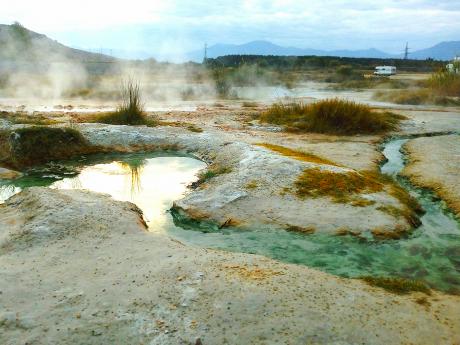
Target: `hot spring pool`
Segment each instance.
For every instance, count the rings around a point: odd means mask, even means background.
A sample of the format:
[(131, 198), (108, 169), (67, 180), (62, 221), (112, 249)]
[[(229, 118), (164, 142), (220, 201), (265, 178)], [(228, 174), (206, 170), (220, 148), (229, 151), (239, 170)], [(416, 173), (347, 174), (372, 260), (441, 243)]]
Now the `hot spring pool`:
[(151, 232), (163, 232), (181, 241), (197, 246), (264, 255), (281, 261), (305, 265), (344, 277), (375, 276), (396, 276), (424, 281), (432, 287), (446, 291), (460, 293), (460, 228), (458, 220), (447, 210), (443, 202), (435, 199), (431, 193), (414, 187), (396, 175), (404, 166), (404, 157), (400, 150), (406, 139), (396, 139), (387, 143), (383, 151), (388, 161), (382, 168), (382, 172), (391, 175), (417, 198), (427, 213), (421, 218), (422, 225), (407, 238), (399, 240), (375, 241), (370, 234), (368, 240), (349, 236), (336, 236), (320, 234), (305, 235), (281, 230), (270, 230), (263, 227), (245, 230), (228, 228), (220, 230), (211, 224), (199, 223), (184, 219), (170, 210), (174, 200), (180, 199), (187, 191), (187, 185), (197, 179), (197, 173), (207, 165), (193, 157), (173, 152), (163, 153), (109, 154), (98, 155), (66, 162), (61, 162), (31, 170), (22, 178), (12, 181), (0, 180), (0, 202), (23, 189), (32, 186), (45, 186), (62, 189), (83, 189), (110, 194), (115, 199), (133, 202), (142, 209)]

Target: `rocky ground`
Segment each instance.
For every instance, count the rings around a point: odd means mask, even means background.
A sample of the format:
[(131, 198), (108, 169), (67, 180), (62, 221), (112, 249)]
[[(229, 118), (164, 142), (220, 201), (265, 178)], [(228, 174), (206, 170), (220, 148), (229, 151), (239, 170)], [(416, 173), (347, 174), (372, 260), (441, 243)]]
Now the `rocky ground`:
[(132, 204), (112, 201), (108, 196), (80, 191), (66, 191), (43, 188), (32, 188), (8, 200), (1, 210), (0, 269), (2, 278), (0, 282), (0, 344), (199, 344), (237, 344), (454, 344), (460, 342), (458, 309), (460, 297), (434, 293), (430, 296), (420, 293), (400, 296), (372, 287), (361, 281), (342, 279), (301, 266), (287, 265), (258, 256), (223, 252), (186, 246), (165, 236), (146, 232), (137, 208)]
[[(153, 344), (350, 344), (460, 344), (460, 297), (433, 292), (431, 296), (420, 293), (396, 295), (357, 280), (343, 279), (301, 266), (287, 265), (254, 255), (221, 252), (188, 246), (162, 235), (147, 232), (137, 207), (93, 193), (32, 188), (8, 200), (0, 209), (0, 344), (103, 344), (118, 343)], [(376, 204), (359, 207), (346, 203), (337, 203), (326, 197), (301, 199), (292, 192), (295, 179), (303, 170), (315, 168), (342, 173), (375, 170), (382, 157), (379, 146), (383, 138), (378, 136), (339, 137), (313, 134), (280, 133), (279, 128), (260, 126), (252, 115), (262, 108), (243, 108), (238, 105), (225, 104), (205, 107), (195, 112), (183, 111), (155, 113), (165, 121), (192, 124), (204, 130), (200, 133), (172, 125), (153, 128), (83, 124), (85, 115), (74, 113), (49, 116), (79, 129), (90, 143), (112, 150), (124, 151), (173, 147), (194, 154), (224, 172), (203, 184), (175, 203), (177, 208), (191, 217), (240, 226), (266, 226), (332, 233), (353, 229), (356, 234), (377, 227), (390, 234), (396, 229), (411, 229), (406, 219), (379, 211), (376, 207), (389, 205), (404, 211), (406, 207), (386, 189), (376, 193), (363, 193), (359, 196), (372, 200)], [(431, 177), (438, 176), (439, 190), (453, 190), (452, 206), (459, 196), (454, 187), (460, 165), (455, 155), (458, 150), (456, 135), (410, 140), (407, 147), (415, 162), (406, 171), (418, 183), (432, 188)], [(445, 111), (403, 108), (398, 111), (408, 117), (398, 135), (460, 131), (460, 117), (457, 109)], [(269, 143), (320, 156), (331, 162), (325, 163), (293, 159), (254, 144)], [(16, 127), (4, 120), (0, 126), (8, 131)], [(5, 177), (15, 172), (1, 170)]]
[(408, 177), (414, 184), (434, 190), (436, 194), (443, 198), (459, 217), (460, 215), (460, 135), (441, 135), (443, 136), (417, 138), (409, 141), (404, 148), (409, 153), (410, 161), (402, 173)]

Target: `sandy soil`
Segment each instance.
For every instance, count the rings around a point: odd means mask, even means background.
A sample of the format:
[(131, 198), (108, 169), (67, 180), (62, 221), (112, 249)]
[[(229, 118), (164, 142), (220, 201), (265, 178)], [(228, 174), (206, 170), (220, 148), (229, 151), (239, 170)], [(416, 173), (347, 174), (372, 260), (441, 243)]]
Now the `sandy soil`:
[(460, 135), (444, 135), (446, 136), (427, 137), (423, 137), (411, 140), (403, 147), (409, 154), (410, 160), (409, 164), (404, 168), (403, 174), (408, 177), (415, 184), (432, 189), (442, 198), (446, 201), (449, 206), (460, 216)]
[(0, 240), (0, 344), (126, 344), (197, 344), (197, 338), (204, 344), (452, 344), (460, 342), (458, 306), (460, 298), (436, 293), (430, 296), (419, 293), (403, 296), (394, 295), (356, 280), (342, 279), (300, 266), (283, 264), (258, 256), (220, 252), (190, 247), (158, 234), (146, 232), (136, 207), (128, 203), (114, 201), (107, 196), (81, 191), (63, 191), (44, 188), (32, 188), (10, 199), (0, 212), (0, 228), (5, 229)]

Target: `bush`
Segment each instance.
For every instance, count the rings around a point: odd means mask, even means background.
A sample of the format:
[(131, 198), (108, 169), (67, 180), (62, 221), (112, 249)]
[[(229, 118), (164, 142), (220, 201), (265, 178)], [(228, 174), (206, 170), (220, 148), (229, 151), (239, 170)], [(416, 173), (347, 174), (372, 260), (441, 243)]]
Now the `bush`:
[(378, 92), (374, 94), (374, 98), (378, 100), (396, 103), (397, 104), (408, 104), (417, 105), (424, 104), (449, 105), (460, 105), (460, 74), (452, 73), (445, 69), (442, 69), (435, 73), (426, 81), (421, 84), (421, 88), (409, 90), (403, 90), (396, 92)]
[(263, 122), (285, 126), (289, 130), (305, 132), (312, 132), (344, 135), (361, 134), (372, 134), (396, 129), (399, 122), (405, 117), (388, 112), (379, 112), (372, 110), (369, 106), (349, 101), (337, 99), (326, 99), (312, 104), (296, 103), (291, 103), (287, 104), (279, 103), (273, 104), (268, 110), (261, 114), (260, 120)]
[(438, 72), (433, 74), (430, 78), (427, 83), (429, 87), (433, 92), (436, 96), (455, 97), (460, 97), (460, 74), (450, 72), (446, 70), (441, 70)]
[(156, 121), (147, 118), (144, 112), (144, 107), (142, 103), (141, 96), (140, 87), (138, 83), (130, 79), (122, 84), (121, 93), (122, 101), (116, 111), (111, 113), (99, 115), (93, 120), (96, 122), (119, 125), (155, 125)]

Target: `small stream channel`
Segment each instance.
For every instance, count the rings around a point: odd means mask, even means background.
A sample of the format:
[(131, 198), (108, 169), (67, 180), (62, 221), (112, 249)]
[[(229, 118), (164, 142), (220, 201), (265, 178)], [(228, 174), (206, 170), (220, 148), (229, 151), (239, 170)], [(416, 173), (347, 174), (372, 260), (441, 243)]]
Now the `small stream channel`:
[(0, 202), (24, 188), (31, 186), (47, 186), (65, 189), (84, 189), (111, 194), (115, 199), (133, 201), (143, 210), (151, 231), (164, 232), (177, 239), (196, 246), (222, 249), (230, 251), (261, 254), (281, 261), (305, 265), (344, 277), (377, 276), (394, 276), (420, 280), (439, 290), (460, 294), (460, 224), (443, 202), (428, 191), (415, 187), (398, 175), (405, 163), (401, 148), (408, 139), (394, 139), (384, 145), (383, 153), (388, 160), (381, 168), (382, 173), (391, 175), (419, 201), (426, 213), (421, 217), (422, 225), (407, 238), (387, 241), (374, 240), (370, 234), (364, 239), (351, 236), (335, 236), (320, 234), (305, 235), (281, 230), (269, 230), (265, 228), (246, 230), (226, 228), (220, 230), (213, 226), (184, 219), (170, 210), (173, 201), (179, 199), (187, 190), (187, 185), (196, 179), (197, 172), (205, 167), (204, 163), (192, 157), (175, 153), (106, 154), (57, 164), (31, 171), (24, 177), (14, 181), (0, 181)]

